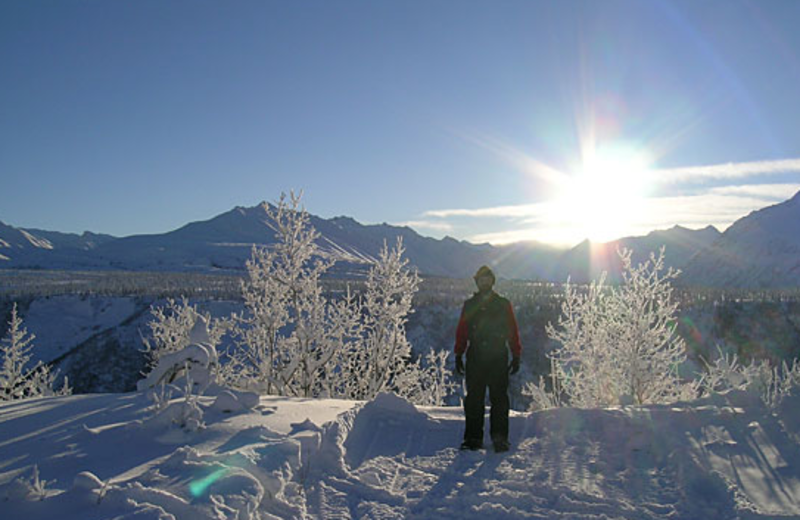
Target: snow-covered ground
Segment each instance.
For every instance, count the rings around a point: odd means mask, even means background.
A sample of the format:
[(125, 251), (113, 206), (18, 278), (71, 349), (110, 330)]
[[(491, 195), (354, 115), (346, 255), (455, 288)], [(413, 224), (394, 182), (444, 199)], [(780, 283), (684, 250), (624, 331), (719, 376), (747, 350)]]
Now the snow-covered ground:
[[(205, 427), (191, 432), (169, 423), (167, 412), (156, 417), (144, 393), (79, 395), (0, 404), (0, 516), (4, 519), (119, 519), (394, 518), (543, 518), (711, 519), (800, 518), (800, 396), (789, 396), (773, 415), (758, 398), (738, 391), (685, 404), (596, 410), (558, 409), (529, 414), (511, 413), (512, 452), (458, 452), (464, 417), (459, 408), (420, 408), (387, 393), (368, 403), (263, 397), (255, 408), (227, 413), (223, 409), (237, 406), (207, 396), (200, 399)], [(30, 485), (35, 467), (44, 486)]]

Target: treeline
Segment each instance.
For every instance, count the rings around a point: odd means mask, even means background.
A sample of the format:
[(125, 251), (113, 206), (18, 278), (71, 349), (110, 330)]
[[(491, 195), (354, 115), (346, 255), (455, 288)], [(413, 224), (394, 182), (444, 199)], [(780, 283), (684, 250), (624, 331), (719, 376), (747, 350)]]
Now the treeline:
[[(80, 271), (0, 269), (0, 301), (23, 301), (46, 297), (67, 295), (88, 296), (125, 296), (157, 299), (186, 297), (200, 299), (241, 300), (241, 284), (246, 278), (246, 272), (220, 274), (200, 273), (119, 271)], [(780, 289), (759, 289), (687, 287), (676, 286), (674, 296), (682, 308), (715, 304), (754, 302), (800, 302), (800, 287)], [(459, 304), (474, 291), (474, 282), (470, 279), (458, 279), (422, 276), (422, 280), (414, 301), (416, 306)], [(500, 280), (496, 289), (517, 304), (548, 303), (562, 300), (564, 292), (564, 283), (520, 280)], [(322, 278), (321, 285), (328, 294), (345, 293), (348, 287), (353, 291), (363, 291), (365, 279)], [(588, 285), (577, 285), (580, 290), (587, 290)]]

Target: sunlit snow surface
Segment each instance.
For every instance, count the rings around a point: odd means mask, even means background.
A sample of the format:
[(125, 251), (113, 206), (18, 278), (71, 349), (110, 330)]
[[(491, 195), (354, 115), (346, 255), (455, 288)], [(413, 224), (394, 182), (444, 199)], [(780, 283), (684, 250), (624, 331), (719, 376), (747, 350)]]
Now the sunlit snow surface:
[[(757, 398), (738, 392), (680, 405), (600, 410), (563, 409), (511, 416), (512, 452), (458, 452), (464, 419), (459, 408), (417, 408), (390, 394), (367, 403), (326, 400), (263, 398), (256, 409), (232, 414), (211, 406), (213, 398), (201, 398), (206, 427), (196, 432), (184, 431), (153, 414), (143, 393), (48, 398), (0, 405), (0, 519), (64, 519), (373, 518), (662, 518), (701, 519), (800, 518), (800, 397), (789, 397), (775, 415), (768, 412)], [(46, 485), (39, 493), (20, 483), (31, 478), (35, 464)]]

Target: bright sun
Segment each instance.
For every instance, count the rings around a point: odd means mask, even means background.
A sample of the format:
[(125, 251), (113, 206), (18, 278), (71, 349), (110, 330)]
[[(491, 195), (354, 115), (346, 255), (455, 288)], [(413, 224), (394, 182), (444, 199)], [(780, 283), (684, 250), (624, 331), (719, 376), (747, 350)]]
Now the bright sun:
[(649, 185), (649, 157), (640, 150), (624, 147), (609, 147), (594, 150), (583, 159), (582, 171), (573, 176), (565, 183), (555, 204), (554, 221), (562, 229), (565, 240), (574, 241), (588, 238), (594, 242), (605, 242), (633, 233), (645, 215), (646, 209), (646, 197)]

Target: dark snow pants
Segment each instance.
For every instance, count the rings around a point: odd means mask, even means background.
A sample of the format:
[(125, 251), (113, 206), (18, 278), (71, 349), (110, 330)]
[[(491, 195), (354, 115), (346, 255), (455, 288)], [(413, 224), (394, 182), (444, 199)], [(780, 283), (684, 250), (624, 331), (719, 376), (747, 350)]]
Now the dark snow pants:
[(490, 419), (490, 432), (492, 441), (502, 440), (507, 441), (509, 430), (509, 399), (508, 395), (509, 377), (507, 360), (502, 357), (497, 357), (493, 359), (472, 359), (467, 355), (466, 377), (467, 393), (464, 403), (466, 422), (464, 439), (482, 441), (484, 434), (484, 407), (486, 391), (488, 387), (491, 406)]

